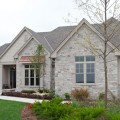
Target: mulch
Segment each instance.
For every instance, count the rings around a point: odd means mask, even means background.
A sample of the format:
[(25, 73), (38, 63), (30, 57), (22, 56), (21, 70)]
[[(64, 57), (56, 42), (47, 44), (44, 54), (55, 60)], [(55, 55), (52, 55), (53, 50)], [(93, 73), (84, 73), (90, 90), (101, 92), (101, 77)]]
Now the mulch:
[(31, 110), (27, 104), (22, 110), (21, 112), (22, 120), (41, 120), (36, 117), (36, 116)]

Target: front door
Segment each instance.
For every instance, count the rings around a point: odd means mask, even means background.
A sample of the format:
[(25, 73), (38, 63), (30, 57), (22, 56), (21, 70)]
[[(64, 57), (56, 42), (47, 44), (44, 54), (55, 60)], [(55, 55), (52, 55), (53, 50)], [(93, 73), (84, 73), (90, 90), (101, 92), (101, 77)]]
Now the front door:
[(10, 66), (10, 84), (11, 88), (16, 88), (16, 66), (12, 66), (11, 68)]

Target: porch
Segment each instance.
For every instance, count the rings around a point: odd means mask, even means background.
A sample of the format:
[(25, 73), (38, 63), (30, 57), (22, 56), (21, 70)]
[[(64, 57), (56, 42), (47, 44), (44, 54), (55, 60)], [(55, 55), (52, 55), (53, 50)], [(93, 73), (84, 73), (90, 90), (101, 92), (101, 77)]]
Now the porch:
[(4, 92), (11, 91), (15, 91), (16, 85), (16, 65), (3, 65), (2, 69), (3, 67), (2, 72), (2, 91)]

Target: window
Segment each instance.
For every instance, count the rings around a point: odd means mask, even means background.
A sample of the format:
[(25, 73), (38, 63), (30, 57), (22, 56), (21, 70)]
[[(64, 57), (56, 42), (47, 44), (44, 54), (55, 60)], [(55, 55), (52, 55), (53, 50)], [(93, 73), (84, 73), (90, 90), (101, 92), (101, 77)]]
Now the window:
[(95, 56), (77, 56), (75, 57), (76, 69), (76, 83), (95, 83)]
[(40, 69), (36, 69), (31, 65), (25, 65), (25, 85), (28, 86), (38, 86), (39, 84), (39, 78), (37, 74), (37, 70), (38, 70)]

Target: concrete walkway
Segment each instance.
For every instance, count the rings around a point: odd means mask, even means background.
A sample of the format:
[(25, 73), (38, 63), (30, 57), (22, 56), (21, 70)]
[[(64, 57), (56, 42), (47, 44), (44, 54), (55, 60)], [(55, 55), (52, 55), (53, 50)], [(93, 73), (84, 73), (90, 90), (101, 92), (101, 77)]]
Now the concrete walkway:
[(34, 99), (24, 98), (16, 97), (4, 96), (0, 96), (0, 99), (5, 100), (17, 101), (20, 102), (31, 103), (38, 102), (36, 101), (42, 102), (44, 100)]

